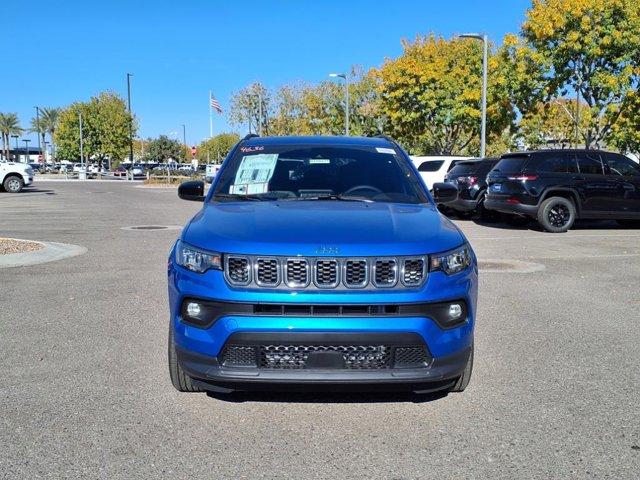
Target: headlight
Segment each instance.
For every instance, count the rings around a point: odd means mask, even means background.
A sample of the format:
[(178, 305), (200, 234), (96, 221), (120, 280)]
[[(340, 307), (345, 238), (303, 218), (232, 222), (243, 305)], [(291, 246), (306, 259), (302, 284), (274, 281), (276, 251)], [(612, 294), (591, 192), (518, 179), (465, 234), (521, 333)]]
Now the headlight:
[(204, 251), (187, 244), (181, 241), (178, 241), (175, 249), (176, 263), (181, 266), (195, 272), (203, 273), (210, 269), (222, 270), (222, 255), (217, 252)]
[(449, 275), (457, 273), (465, 269), (471, 265), (472, 261), (472, 254), (471, 249), (467, 244), (450, 251), (437, 254), (430, 256), (430, 271), (441, 270)]

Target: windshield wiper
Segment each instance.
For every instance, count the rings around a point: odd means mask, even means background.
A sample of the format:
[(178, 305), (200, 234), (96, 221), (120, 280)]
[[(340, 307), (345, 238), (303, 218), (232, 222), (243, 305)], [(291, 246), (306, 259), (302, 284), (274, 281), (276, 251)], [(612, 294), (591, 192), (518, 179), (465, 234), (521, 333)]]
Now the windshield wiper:
[(300, 197), (300, 200), (326, 200), (349, 201), (364, 202), (371, 203), (374, 201), (368, 198), (353, 196), (348, 196), (332, 194), (326, 194), (328, 195), (323, 195), (304, 197)]
[(257, 195), (247, 195), (235, 194), (217, 193), (213, 195), (213, 199), (227, 199), (243, 201), (261, 201), (265, 199)]

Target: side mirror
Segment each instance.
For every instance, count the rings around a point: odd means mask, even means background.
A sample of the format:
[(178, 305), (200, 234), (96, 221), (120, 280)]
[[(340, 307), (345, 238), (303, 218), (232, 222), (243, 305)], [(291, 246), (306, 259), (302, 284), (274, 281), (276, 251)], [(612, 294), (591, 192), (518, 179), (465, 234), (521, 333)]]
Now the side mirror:
[(448, 183), (433, 183), (433, 198), (437, 204), (444, 204), (449, 203), (455, 201), (458, 197), (458, 190), (456, 186), (452, 184)]
[(205, 197), (204, 192), (204, 182), (200, 181), (188, 181), (180, 184), (178, 188), (178, 197), (184, 200), (195, 201), (204, 201)]

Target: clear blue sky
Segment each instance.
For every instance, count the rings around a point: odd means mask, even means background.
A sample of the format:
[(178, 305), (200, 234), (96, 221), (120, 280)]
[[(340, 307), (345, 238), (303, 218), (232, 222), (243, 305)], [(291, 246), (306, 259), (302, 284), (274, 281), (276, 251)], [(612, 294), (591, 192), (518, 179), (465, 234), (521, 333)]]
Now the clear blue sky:
[[(91, 1), (68, 0), (57, 2), (7, 0), (2, 7), (2, 74), (0, 78), (0, 112), (17, 112), (24, 128), (35, 113), (33, 106), (64, 106), (75, 100), (84, 100), (104, 90), (112, 90), (126, 96), (126, 72), (132, 72), (132, 107), (139, 120), (141, 137), (182, 132), (181, 123), (187, 125), (187, 144), (197, 143), (209, 135), (208, 94), (210, 88), (226, 110), (231, 93), (257, 79), (270, 87), (298, 80), (317, 82), (326, 79), (329, 72), (346, 70), (350, 65), (377, 66), (386, 58), (401, 54), (400, 40), (431, 32), (447, 37), (467, 31), (485, 31), (499, 44), (505, 33), (518, 31), (531, 0), (369, 1), (360, 0), (292, 1), (216, 1), (212, 0), (152, 1), (125, 0)], [(214, 117), (214, 133), (232, 129), (224, 115)]]

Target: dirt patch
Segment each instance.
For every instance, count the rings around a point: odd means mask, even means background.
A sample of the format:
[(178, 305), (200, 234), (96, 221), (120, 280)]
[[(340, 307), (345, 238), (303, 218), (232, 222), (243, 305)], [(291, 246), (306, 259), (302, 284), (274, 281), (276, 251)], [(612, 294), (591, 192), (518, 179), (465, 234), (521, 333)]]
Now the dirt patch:
[(29, 241), (19, 240), (4, 238), (0, 238), (0, 255), (5, 255), (21, 253), (32, 252), (40, 250), (45, 247), (41, 243)]

